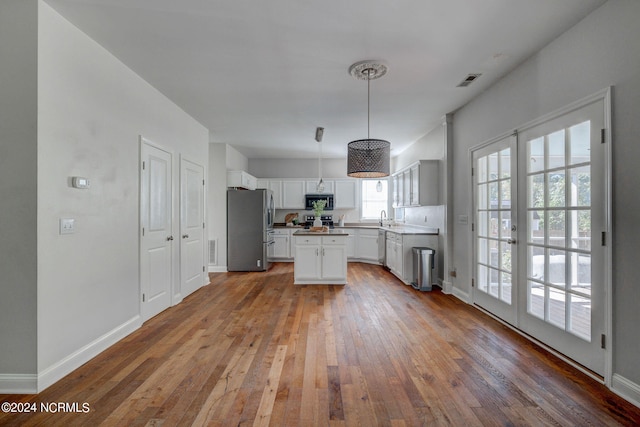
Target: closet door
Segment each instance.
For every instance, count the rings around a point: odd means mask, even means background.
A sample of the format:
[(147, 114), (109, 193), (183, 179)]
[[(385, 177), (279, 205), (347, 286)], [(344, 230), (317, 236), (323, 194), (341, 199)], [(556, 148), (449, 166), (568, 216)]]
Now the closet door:
[(181, 157), (180, 170), (180, 260), (181, 282), (181, 294), (184, 298), (205, 284), (205, 259), (204, 216), (204, 167)]
[(148, 140), (141, 139), (140, 188), (140, 229), (141, 235), (140, 248), (141, 315), (144, 321), (154, 316), (171, 305), (171, 295), (173, 271), (172, 266), (172, 256), (174, 237), (172, 233), (172, 154), (152, 144)]

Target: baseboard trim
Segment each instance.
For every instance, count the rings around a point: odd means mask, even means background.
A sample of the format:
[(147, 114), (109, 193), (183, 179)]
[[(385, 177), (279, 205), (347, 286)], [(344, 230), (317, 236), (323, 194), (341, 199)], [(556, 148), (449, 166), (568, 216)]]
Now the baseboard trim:
[(96, 356), (105, 350), (142, 326), (142, 320), (141, 316), (137, 315), (136, 316), (105, 334), (39, 373), (37, 380), (37, 392), (39, 393)]
[(442, 290), (444, 294), (451, 294), (454, 292), (453, 283), (449, 281), (442, 280), (441, 283)]
[(640, 407), (640, 384), (637, 384), (618, 374), (613, 374), (611, 384), (611, 390), (616, 394), (638, 407)]
[(208, 272), (212, 273), (226, 273), (227, 271), (227, 270), (226, 266), (211, 266), (211, 264), (208, 268)]
[(458, 288), (452, 286), (452, 291), (451, 293), (457, 298), (468, 304), (471, 303), (470, 297), (469, 293), (465, 292), (464, 292)]
[(34, 374), (0, 374), (0, 394), (33, 394), (37, 392), (37, 383), (38, 377)]

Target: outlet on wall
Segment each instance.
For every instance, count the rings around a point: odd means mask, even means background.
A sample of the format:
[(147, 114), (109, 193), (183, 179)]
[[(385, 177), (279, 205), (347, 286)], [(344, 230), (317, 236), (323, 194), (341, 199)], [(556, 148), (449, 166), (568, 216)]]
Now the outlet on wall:
[(71, 218), (60, 218), (59, 227), (59, 233), (62, 234), (73, 234), (75, 231), (75, 219)]

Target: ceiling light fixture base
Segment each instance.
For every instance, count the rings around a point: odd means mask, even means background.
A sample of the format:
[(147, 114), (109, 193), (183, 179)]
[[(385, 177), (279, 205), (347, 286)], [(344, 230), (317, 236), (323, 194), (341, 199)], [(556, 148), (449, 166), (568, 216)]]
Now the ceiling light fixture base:
[(366, 60), (355, 63), (349, 67), (349, 74), (355, 78), (361, 80), (374, 80), (379, 78), (383, 76), (387, 73), (388, 68), (385, 64), (380, 61)]

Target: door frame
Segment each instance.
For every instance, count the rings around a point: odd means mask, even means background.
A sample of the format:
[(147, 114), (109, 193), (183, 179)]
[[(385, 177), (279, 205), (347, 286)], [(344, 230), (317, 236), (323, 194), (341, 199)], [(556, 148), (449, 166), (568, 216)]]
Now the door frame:
[[(612, 212), (612, 147), (613, 143), (612, 120), (612, 97), (613, 87), (610, 86), (553, 111), (474, 146), (469, 148), (467, 164), (470, 172), (473, 165), (473, 153), (478, 150), (509, 136), (538, 125), (557, 117), (597, 101), (602, 100), (604, 104), (604, 131), (602, 136), (604, 140), (604, 156), (603, 163), (605, 168), (603, 175), (605, 181), (603, 199), (605, 203), (604, 213), (604, 225), (606, 236), (604, 251), (604, 281), (603, 285), (604, 327), (606, 338), (606, 343), (604, 351), (604, 374), (602, 378), (556, 350), (521, 331), (517, 325), (512, 325), (493, 315), (474, 303), (475, 283), (476, 279), (475, 266), (475, 243), (469, 247), (468, 268), (472, 281), (471, 285), (470, 302), (519, 334), (541, 346), (574, 367), (595, 380), (611, 387), (612, 375), (613, 343), (614, 345), (612, 314), (612, 285), (613, 267), (612, 260), (613, 246), (612, 241), (613, 235)], [(474, 178), (470, 173), (468, 182), (469, 188), (468, 201), (471, 213), (470, 218), (474, 218)], [(519, 226), (517, 236), (520, 241), (523, 228)], [(518, 139), (516, 145), (521, 144)]]

